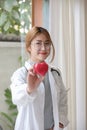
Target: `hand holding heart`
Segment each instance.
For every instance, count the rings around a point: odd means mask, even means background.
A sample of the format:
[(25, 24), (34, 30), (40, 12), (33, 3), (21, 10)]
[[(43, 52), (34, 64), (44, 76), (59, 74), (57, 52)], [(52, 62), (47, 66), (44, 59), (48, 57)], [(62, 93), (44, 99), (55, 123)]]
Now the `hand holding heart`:
[(42, 63), (36, 63), (33, 68), (32, 68), (28, 71), (27, 80), (28, 85), (27, 89), (28, 93), (32, 93), (35, 89), (36, 91), (36, 89), (44, 78), (45, 75), (48, 70), (48, 65), (44, 62), (40, 62)]

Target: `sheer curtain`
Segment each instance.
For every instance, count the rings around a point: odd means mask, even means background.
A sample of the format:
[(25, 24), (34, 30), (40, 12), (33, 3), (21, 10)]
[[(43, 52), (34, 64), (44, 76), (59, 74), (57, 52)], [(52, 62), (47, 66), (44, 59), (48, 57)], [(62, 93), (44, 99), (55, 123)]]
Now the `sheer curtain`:
[(67, 128), (64, 129), (69, 130), (86, 130), (86, 78), (85, 74), (86, 70), (85, 61), (85, 11), (84, 7), (85, 1), (83, 0), (49, 0), (50, 7), (49, 8), (49, 14), (50, 12), (49, 19), (49, 30), (52, 37), (52, 39), (54, 43), (56, 51), (56, 54), (55, 59), (53, 63), (61, 69), (64, 82), (65, 85), (68, 90), (69, 88), (68, 95), (68, 115), (70, 123)]

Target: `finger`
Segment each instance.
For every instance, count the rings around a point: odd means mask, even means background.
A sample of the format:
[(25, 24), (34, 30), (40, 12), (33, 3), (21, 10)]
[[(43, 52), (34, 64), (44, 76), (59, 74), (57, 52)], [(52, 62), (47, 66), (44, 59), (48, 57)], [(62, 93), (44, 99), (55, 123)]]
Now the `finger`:
[(28, 70), (28, 74), (34, 76), (35, 76), (35, 73), (33, 72), (33, 68), (31, 68)]
[(45, 76), (38, 75), (39, 80), (42, 81), (44, 80)]
[(36, 74), (31, 71), (29, 71), (28, 74), (34, 76), (36, 76), (34, 75)]

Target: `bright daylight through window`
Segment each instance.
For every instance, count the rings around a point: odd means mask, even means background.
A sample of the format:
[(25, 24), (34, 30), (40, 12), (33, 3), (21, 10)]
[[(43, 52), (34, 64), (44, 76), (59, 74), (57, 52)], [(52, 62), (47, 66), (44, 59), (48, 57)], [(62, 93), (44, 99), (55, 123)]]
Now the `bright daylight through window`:
[(0, 41), (5, 41), (3, 40), (7, 41), (12, 40), (10, 41), (14, 40), (17, 41), (15, 40), (20, 40), (20, 36), (22, 35), (23, 37), (31, 27), (32, 22), (31, 18), (32, 14), (32, 0), (0, 0)]

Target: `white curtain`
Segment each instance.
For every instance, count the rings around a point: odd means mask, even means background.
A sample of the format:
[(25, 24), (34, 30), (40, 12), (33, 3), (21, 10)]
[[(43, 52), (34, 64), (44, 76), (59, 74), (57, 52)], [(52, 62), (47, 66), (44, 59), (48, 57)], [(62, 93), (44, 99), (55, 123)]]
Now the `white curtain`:
[(70, 89), (68, 92), (68, 115), (70, 123), (69, 124), (67, 128), (64, 129), (69, 130), (86, 130), (86, 79), (85, 74), (86, 70), (85, 61), (85, 11), (84, 7), (85, 1), (83, 0), (49, 0), (50, 5), (49, 12), (50, 12), (49, 19), (49, 29), (53, 42), (55, 46), (56, 52), (55, 59), (53, 63), (54, 64), (60, 68), (62, 72), (62, 76), (64, 81), (64, 83), (67, 89), (70, 88)]

